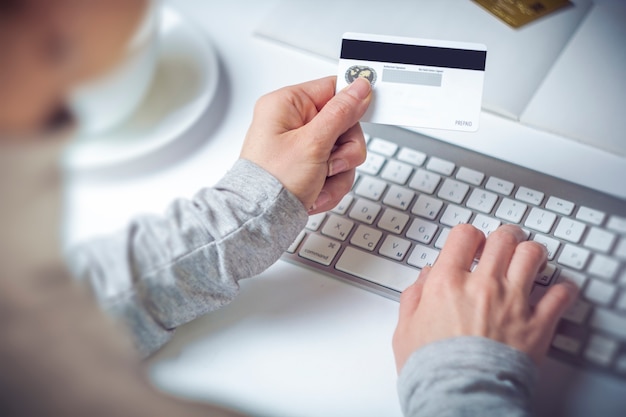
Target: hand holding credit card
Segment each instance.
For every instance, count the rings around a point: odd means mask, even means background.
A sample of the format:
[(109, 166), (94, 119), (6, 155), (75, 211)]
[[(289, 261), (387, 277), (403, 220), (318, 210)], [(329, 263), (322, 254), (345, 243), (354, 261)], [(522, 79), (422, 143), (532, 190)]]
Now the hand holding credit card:
[(337, 83), (337, 91), (344, 88), (358, 77), (366, 77), (373, 86), (373, 101), (361, 121), (383, 124), (466, 131), (477, 131), (479, 123), (486, 57), (486, 46), (479, 44), (353, 33), (345, 33), (342, 40)]

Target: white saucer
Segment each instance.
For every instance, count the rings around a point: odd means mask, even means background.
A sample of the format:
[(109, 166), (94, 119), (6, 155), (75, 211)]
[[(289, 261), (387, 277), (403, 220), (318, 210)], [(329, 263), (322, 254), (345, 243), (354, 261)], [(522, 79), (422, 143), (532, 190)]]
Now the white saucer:
[(158, 65), (151, 88), (139, 109), (123, 124), (111, 130), (92, 136), (78, 136), (69, 147), (64, 157), (64, 166), (70, 170), (89, 170), (107, 168), (131, 161), (139, 157), (150, 153), (179, 138), (202, 114), (214, 97), (217, 89), (219, 75), (218, 54), (200, 29), (186, 21), (175, 9), (165, 6), (162, 11), (159, 33), (160, 39)]

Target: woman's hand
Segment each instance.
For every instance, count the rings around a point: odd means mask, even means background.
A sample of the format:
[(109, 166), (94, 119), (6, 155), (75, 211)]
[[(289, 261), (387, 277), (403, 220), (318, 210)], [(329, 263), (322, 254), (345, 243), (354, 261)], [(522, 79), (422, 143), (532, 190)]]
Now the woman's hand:
[(358, 123), (371, 101), (371, 88), (368, 80), (360, 79), (335, 95), (336, 77), (329, 77), (281, 89), (261, 97), (256, 104), (253, 120), (246, 137), (240, 156), (255, 163), (272, 174), (291, 192), (298, 197), (308, 211), (312, 214), (332, 209), (350, 189), (354, 180), (355, 168), (366, 159), (366, 147), (362, 131)]
[[(526, 353), (538, 364), (545, 355), (557, 324), (562, 314), (575, 298), (577, 291), (575, 284), (564, 282), (553, 285), (534, 308), (529, 305), (529, 296), (537, 273), (541, 271), (547, 260), (546, 248), (536, 242), (528, 241), (520, 228), (509, 225), (502, 226), (485, 239), (484, 234), (471, 225), (463, 224), (452, 229), (444, 247), (433, 267), (423, 269), (417, 281), (402, 293), (400, 305), (399, 321), (394, 336), (393, 344), (398, 372), (414, 351), (431, 342), (458, 336), (481, 336), (501, 342)], [(480, 258), (478, 264), (472, 273), (470, 269), (476, 257)]]

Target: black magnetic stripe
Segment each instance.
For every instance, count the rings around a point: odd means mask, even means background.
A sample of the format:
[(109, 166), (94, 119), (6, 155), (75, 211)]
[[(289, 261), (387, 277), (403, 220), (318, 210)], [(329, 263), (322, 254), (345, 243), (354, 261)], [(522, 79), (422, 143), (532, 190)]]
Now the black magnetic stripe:
[(485, 71), (486, 51), (458, 49), (417, 45), (398, 44), (382, 42), (342, 39), (341, 59), (348, 59), (416, 65), (431, 66)]

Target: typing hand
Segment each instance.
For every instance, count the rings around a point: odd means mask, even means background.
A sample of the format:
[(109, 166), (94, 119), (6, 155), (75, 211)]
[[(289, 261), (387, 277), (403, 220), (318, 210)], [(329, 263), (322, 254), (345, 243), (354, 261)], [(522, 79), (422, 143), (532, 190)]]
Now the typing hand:
[[(485, 239), (484, 234), (472, 226), (464, 224), (453, 228), (440, 255), (432, 268), (423, 269), (417, 281), (403, 292), (400, 303), (399, 321), (394, 336), (393, 344), (398, 372), (412, 352), (431, 342), (457, 336), (481, 336), (504, 343), (526, 353), (538, 364), (545, 355), (559, 318), (576, 297), (577, 289), (574, 284), (564, 282), (553, 285), (534, 308), (529, 306), (529, 296), (536, 274), (544, 267), (547, 257), (545, 248), (536, 242), (526, 241), (523, 232), (516, 226), (502, 226)], [(478, 253), (480, 257), (477, 267), (470, 273), (470, 267)]]
[(354, 180), (355, 168), (365, 160), (366, 150), (363, 134), (358, 121), (365, 112), (371, 99), (371, 87), (365, 79), (357, 80), (344, 90), (335, 95), (335, 77), (329, 77), (281, 89), (261, 97), (256, 104), (253, 120), (246, 137), (240, 156), (257, 164), (272, 174), (291, 192), (296, 195), (311, 214), (328, 210), (334, 207), (349, 190)]

